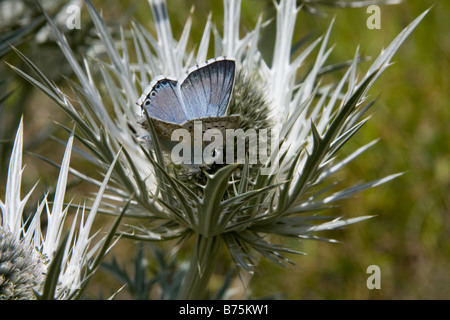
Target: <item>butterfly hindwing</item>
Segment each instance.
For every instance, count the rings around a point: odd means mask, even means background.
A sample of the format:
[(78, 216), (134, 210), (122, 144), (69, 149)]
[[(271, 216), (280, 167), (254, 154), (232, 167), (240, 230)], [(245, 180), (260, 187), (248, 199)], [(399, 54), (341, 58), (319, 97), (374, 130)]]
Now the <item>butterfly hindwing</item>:
[(183, 103), (179, 86), (178, 81), (166, 78), (162, 78), (157, 80), (143, 100), (142, 107), (146, 109), (148, 115), (152, 118), (168, 122), (180, 124), (188, 120)]

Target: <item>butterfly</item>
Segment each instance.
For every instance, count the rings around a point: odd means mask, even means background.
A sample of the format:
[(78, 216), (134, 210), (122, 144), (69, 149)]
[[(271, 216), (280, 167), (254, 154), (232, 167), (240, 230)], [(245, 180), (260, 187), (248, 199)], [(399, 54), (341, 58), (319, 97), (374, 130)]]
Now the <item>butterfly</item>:
[(211, 129), (218, 129), (225, 138), (225, 130), (236, 128), (240, 119), (240, 115), (226, 115), (227, 110), (233, 89), (235, 77), (235, 59), (219, 57), (207, 61), (203, 64), (190, 68), (184, 76), (179, 80), (162, 76), (157, 77), (146, 89), (137, 102), (140, 106), (143, 114), (139, 122), (144, 128), (148, 128), (145, 111), (151, 120), (159, 139), (166, 145), (173, 146), (170, 142), (172, 134), (176, 129), (184, 129), (193, 134), (195, 124), (201, 123), (202, 132)]

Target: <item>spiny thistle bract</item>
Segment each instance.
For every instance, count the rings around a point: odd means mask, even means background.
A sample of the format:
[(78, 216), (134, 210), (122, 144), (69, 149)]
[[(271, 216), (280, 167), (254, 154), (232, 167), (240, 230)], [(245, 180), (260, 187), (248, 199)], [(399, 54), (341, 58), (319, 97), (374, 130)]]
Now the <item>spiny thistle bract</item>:
[[(338, 84), (326, 85), (320, 82), (323, 71), (334, 67), (325, 64), (331, 50), (327, 48), (332, 24), (325, 35), (309, 45), (297, 56), (291, 58), (292, 40), (298, 9), (295, 0), (276, 1), (276, 36), (274, 40), (272, 61), (265, 61), (258, 48), (262, 19), (242, 39), (239, 34), (240, 0), (224, 0), (224, 34), (213, 28), (211, 18), (207, 22), (197, 51), (187, 49), (192, 14), (188, 19), (180, 39), (173, 38), (165, 1), (155, 0), (149, 2), (155, 19), (156, 37), (136, 22), (129, 32), (121, 31), (119, 40), (113, 40), (103, 20), (90, 2), (85, 3), (109, 59), (83, 57), (82, 62), (68, 44), (63, 34), (47, 15), (48, 22), (77, 79), (69, 82), (77, 101), (76, 105), (28, 59), (17, 51), (18, 55), (39, 75), (38, 80), (13, 67), (20, 74), (54, 100), (76, 123), (77, 140), (93, 155), (85, 158), (102, 170), (111, 172), (106, 199), (102, 200), (103, 212), (119, 215), (117, 204), (128, 204), (125, 216), (142, 220), (121, 233), (121, 237), (141, 241), (160, 241), (195, 237), (195, 246), (179, 297), (193, 299), (205, 297), (206, 289), (221, 247), (226, 246), (236, 266), (248, 271), (255, 270), (258, 253), (282, 265), (291, 261), (284, 254), (300, 252), (271, 242), (269, 235), (333, 241), (316, 237), (313, 232), (333, 229), (364, 220), (369, 216), (345, 219), (320, 216), (316, 211), (328, 208), (339, 200), (393, 179), (395, 175), (333, 192), (328, 182), (333, 174), (374, 144), (370, 142), (342, 160), (338, 158), (338, 151), (365, 123), (364, 113), (374, 103), (365, 96), (377, 77), (388, 67), (395, 52), (424, 16), (426, 12), (409, 25), (377, 58), (362, 79), (357, 78), (358, 50)], [(198, 181), (185, 181), (178, 170), (165, 160), (151, 125), (149, 129), (154, 146), (149, 150), (137, 142), (136, 135), (129, 129), (130, 123), (140, 135), (149, 133), (136, 125), (140, 111), (135, 102), (151, 79), (159, 75), (169, 75), (179, 78), (190, 66), (206, 61), (212, 30), (214, 34), (214, 56), (235, 57), (238, 70), (235, 91), (230, 104), (230, 113), (242, 114), (245, 128), (273, 128), (279, 130), (279, 150), (253, 171), (248, 162), (241, 165), (237, 176), (237, 164), (224, 165), (213, 172), (203, 172), (204, 178)], [(312, 67), (301, 82), (297, 79), (298, 70), (307, 68), (306, 59), (317, 47), (318, 51)], [(90, 183), (101, 186), (101, 182), (74, 170), (73, 174)], [(135, 52), (136, 62), (130, 59), (130, 50)]]

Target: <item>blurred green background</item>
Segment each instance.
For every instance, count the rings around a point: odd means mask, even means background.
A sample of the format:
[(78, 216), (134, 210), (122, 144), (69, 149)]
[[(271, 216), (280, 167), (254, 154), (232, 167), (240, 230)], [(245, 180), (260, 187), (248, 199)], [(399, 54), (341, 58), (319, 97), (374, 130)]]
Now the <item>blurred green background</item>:
[[(341, 9), (327, 6), (317, 6), (323, 15), (314, 15), (303, 12), (299, 13), (294, 43), (311, 33), (315, 38), (326, 32), (332, 18), (337, 17), (329, 40), (335, 47), (328, 62), (337, 62), (351, 59), (358, 45), (363, 56), (376, 57), (382, 48), (387, 46), (403, 28), (429, 7), (433, 8), (395, 55), (395, 63), (386, 70), (369, 93), (379, 99), (371, 110), (372, 118), (343, 150), (343, 156), (376, 138), (382, 138), (375, 146), (347, 166), (339, 175), (347, 187), (361, 180), (368, 181), (399, 172), (406, 173), (393, 181), (340, 203), (339, 207), (326, 213), (338, 216), (353, 217), (364, 215), (376, 215), (373, 219), (336, 231), (319, 234), (341, 241), (337, 244), (314, 241), (275, 239), (307, 253), (307, 256), (289, 256), (297, 264), (286, 269), (262, 259), (256, 273), (246, 287), (247, 292), (239, 291), (234, 297), (239, 298), (247, 294), (254, 298), (273, 296), (284, 299), (450, 299), (450, 221), (449, 217), (450, 193), (450, 95), (449, 91), (450, 34), (450, 1), (416, 1), (410, 0), (397, 5), (381, 6), (381, 30), (368, 30), (366, 7)], [(10, 141), (17, 124), (17, 114), (24, 113), (26, 148), (60, 162), (63, 149), (53, 142), (43, 142), (55, 126), (47, 126), (53, 119), (67, 124), (67, 117), (47, 98), (28, 85), (2, 63), (0, 70), (2, 77), (2, 95), (15, 89), (11, 97), (2, 106), (2, 142)], [(169, 14), (175, 37), (180, 36), (191, 7), (195, 6), (189, 47), (195, 47), (200, 40), (208, 14), (212, 12), (213, 21), (221, 31), (223, 24), (223, 5), (221, 1), (204, 1), (168, 0)], [(145, 1), (98, 1), (92, 1), (97, 9), (103, 11), (104, 20), (114, 28), (120, 25), (127, 27), (133, 17), (153, 31), (154, 27), (150, 8)], [(58, 48), (50, 44), (40, 45), (38, 52), (28, 43), (21, 43), (17, 47), (57, 81), (61, 81), (60, 74), (65, 72), (62, 55)], [(56, 182), (57, 170), (28, 155), (23, 161), (27, 164), (25, 190), (41, 178), (40, 188), (44, 189)], [(242, 32), (254, 27), (261, 12), (265, 19), (274, 15), (272, 1), (243, 0), (241, 19)], [(366, 268), (371, 265), (378, 265), (381, 270), (381, 289), (368, 290)], [(266, 29), (260, 45), (268, 60), (272, 49), (274, 21)], [(8, 155), (8, 142), (2, 146), (0, 195), (3, 191)], [(7, 53), (1, 59), (16, 65), (20, 63), (14, 53)], [(80, 42), (79, 52), (83, 52), (81, 35), (74, 33), (71, 40)], [(134, 247), (133, 243), (121, 243), (123, 253)], [(360, 76), (370, 65), (369, 61), (360, 65)], [(218, 275), (213, 281), (213, 285), (219, 286), (224, 277)], [(85, 7), (82, 11), (83, 23), (90, 21)], [(58, 136), (65, 140), (67, 135), (54, 132)], [(82, 166), (78, 161), (77, 169), (82, 170)]]

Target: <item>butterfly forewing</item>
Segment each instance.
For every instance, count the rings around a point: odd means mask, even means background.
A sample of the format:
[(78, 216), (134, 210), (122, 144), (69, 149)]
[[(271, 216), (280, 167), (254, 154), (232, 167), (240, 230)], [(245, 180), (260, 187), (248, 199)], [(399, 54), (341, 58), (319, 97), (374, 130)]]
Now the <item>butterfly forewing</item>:
[(223, 58), (209, 62), (205, 66), (197, 67), (191, 70), (186, 78), (181, 85), (181, 92), (186, 110), (189, 119), (195, 119), (207, 117), (219, 117), (224, 116), (226, 111), (233, 87), (235, 72), (235, 61)]

